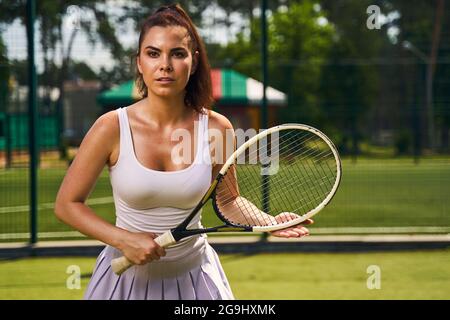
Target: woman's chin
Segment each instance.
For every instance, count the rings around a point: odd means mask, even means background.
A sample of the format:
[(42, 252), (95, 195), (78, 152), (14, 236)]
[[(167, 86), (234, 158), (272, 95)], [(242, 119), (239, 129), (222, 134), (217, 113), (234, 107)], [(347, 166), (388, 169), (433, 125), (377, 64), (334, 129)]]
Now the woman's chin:
[(160, 98), (168, 99), (173, 98), (175, 98), (183, 94), (183, 92), (176, 91), (172, 89), (159, 89), (159, 90), (152, 91), (154, 95)]

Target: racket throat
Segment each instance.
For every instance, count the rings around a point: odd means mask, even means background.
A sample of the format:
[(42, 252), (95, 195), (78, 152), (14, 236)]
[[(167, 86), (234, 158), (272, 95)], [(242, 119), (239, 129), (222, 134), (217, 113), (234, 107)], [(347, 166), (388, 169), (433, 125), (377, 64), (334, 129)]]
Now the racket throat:
[(219, 181), (222, 179), (223, 176), (220, 172), (213, 182), (207, 192), (201, 200), (194, 208), (187, 218), (186, 218), (182, 224), (181, 224), (176, 228), (172, 230), (172, 232), (176, 232), (180, 231), (180, 232), (188, 227), (188, 225), (196, 214), (198, 213), (205, 204), (211, 197)]
[(186, 230), (176, 228), (171, 231), (172, 234), (175, 240), (178, 241), (182, 239), (187, 237), (205, 233), (220, 232), (251, 232), (253, 231), (253, 227), (245, 226), (234, 226), (224, 225), (222, 226), (214, 227), (202, 229), (192, 229)]

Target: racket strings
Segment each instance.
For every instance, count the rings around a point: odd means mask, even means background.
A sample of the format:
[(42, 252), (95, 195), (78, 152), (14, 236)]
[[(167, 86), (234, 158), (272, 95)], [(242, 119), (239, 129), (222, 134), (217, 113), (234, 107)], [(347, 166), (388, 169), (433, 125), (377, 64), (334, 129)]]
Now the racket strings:
[[(307, 202), (313, 202), (322, 197), (323, 196), (319, 194), (319, 196), (315, 198), (314, 198)], [(308, 153), (304, 153), (305, 158), (306, 157), (308, 156)], [(301, 142), (305, 142), (307, 140), (301, 140)], [(283, 193), (279, 193), (282, 195), (285, 195), (284, 191)], [(285, 197), (287, 196), (283, 197), (287, 200), (289, 200)], [(324, 183), (322, 182), (321, 184), (323, 185)], [(294, 140), (296, 139), (292, 139), (290, 140)], [(309, 154), (310, 156), (311, 154), (311, 153)], [(309, 137), (308, 140), (310, 139)], [(320, 148), (315, 148), (318, 149)], [(282, 191), (284, 190), (279, 190)], [(289, 150), (288, 148), (287, 150)], [(317, 147), (317, 144), (316, 145)], [(263, 186), (264, 188), (264, 185)], [(260, 200), (261, 202), (261, 199)], [(247, 207), (248, 209), (248, 206)]]
[[(279, 192), (280, 190), (280, 195), (284, 195), (286, 194), (284, 189), (286, 189), (290, 188), (294, 185), (290, 184), (286, 184), (283, 189), (278, 189)], [(319, 197), (319, 198), (323, 196), (321, 193), (317, 193), (318, 191), (316, 192), (318, 196), (318, 197), (312, 198), (313, 199), (308, 202), (313, 202)], [(315, 176), (312, 178), (317, 180), (317, 177)], [(301, 187), (305, 184), (301, 184), (299, 186)], [(323, 181), (320, 185), (324, 185)], [(281, 174), (284, 172), (286, 171), (282, 171)], [(261, 186), (264, 187), (264, 184)], [(286, 180), (286, 177), (282, 177), (285, 178)], [(311, 180), (311, 177), (307, 177), (310, 178)], [(307, 172), (309, 171), (304, 171)], [(264, 198), (263, 199), (264, 201)]]
[[(229, 180), (225, 178), (224, 180), (227, 184), (228, 190), (225, 188), (225, 194), (228, 194), (229, 189), (233, 189), (232, 196), (228, 196), (228, 198), (223, 199), (222, 194), (223, 192), (219, 191), (217, 198), (222, 198), (222, 202), (226, 202), (224, 203), (221, 208), (223, 212), (227, 212), (227, 216), (228, 220), (234, 220), (233, 218), (236, 216), (240, 218), (244, 218), (247, 225), (258, 225), (257, 221), (263, 219), (266, 225), (270, 225), (274, 222), (269, 220), (267, 216), (261, 215), (258, 211), (260, 210), (251, 210), (252, 206), (246, 201), (241, 201), (240, 205), (246, 213), (240, 212), (237, 214), (235, 210), (232, 214), (230, 208), (231, 207), (236, 205), (235, 201), (235, 192), (237, 191), (237, 187), (230, 188)], [(248, 162), (251, 163), (258, 163), (251, 157), (255, 156), (256, 160), (260, 150), (258, 149), (247, 154)], [(241, 179), (240, 183), (244, 184), (249, 181), (254, 184), (254, 181), (250, 180), (246, 181)], [(228, 170), (227, 173), (232, 172), (232, 170)], [(259, 204), (263, 202), (260, 198)], [(290, 146), (287, 143), (286, 146)]]
[[(250, 164), (240, 163), (241, 157), (230, 167), (217, 188), (214, 200), (222, 216), (228, 221), (234, 224), (253, 226), (273, 225), (291, 220), (295, 215), (290, 214), (278, 215), (282, 212), (289, 212), (299, 215), (305, 214), (317, 207), (329, 194), (336, 180), (337, 174), (337, 164), (331, 149), (320, 137), (308, 131), (298, 130), (283, 130), (270, 135), (262, 141), (258, 141), (257, 149), (254, 145), (246, 150), (245, 158)], [(261, 154), (272, 161), (263, 163), (255, 161), (258, 157), (262, 160)], [(275, 168), (272, 168), (273, 160), (276, 160)], [(268, 151), (274, 151), (268, 156)], [(277, 171), (272, 174), (271, 169)], [(269, 175), (263, 176), (264, 172)]]
[[(227, 185), (228, 189), (225, 189), (225, 193), (220, 191), (219, 190), (217, 198), (221, 199), (226, 204), (222, 204), (222, 211), (227, 212), (227, 216), (228, 220), (233, 220), (234, 216), (245, 219), (246, 225), (259, 225), (256, 222), (262, 218), (266, 225), (270, 225), (274, 223), (266, 216), (261, 215), (258, 211), (252, 210), (252, 206), (246, 201), (241, 201), (240, 206), (244, 209), (245, 213), (241, 212), (235, 213), (237, 212), (229, 213), (231, 212), (230, 208), (232, 205), (236, 205), (234, 196), (237, 192), (237, 188), (225, 178), (224, 180)], [(257, 163), (257, 157), (259, 153), (259, 149), (247, 153), (248, 163)], [(223, 199), (222, 193), (229, 194), (231, 188), (233, 197), (229, 195), (228, 198)], [(245, 184), (245, 180), (239, 181), (243, 184)], [(231, 169), (226, 172), (233, 172)], [(263, 200), (259, 199), (260, 204)], [(291, 144), (286, 144), (287, 147)], [(251, 158), (255, 156), (256, 159)], [(240, 159), (238, 156), (238, 162)]]
[[(285, 190), (282, 189), (286, 189), (287, 189), (293, 186), (294, 185), (290, 185), (286, 184), (281, 190), (279, 190), (281, 195), (285, 194), (284, 192)], [(265, 184), (263, 183), (260, 188), (260, 189), (264, 188)], [(283, 178), (287, 179), (289, 177), (284, 176)], [(284, 173), (287, 171), (283, 170), (282, 173)], [(244, 184), (247, 181), (243, 181)], [(303, 184), (299, 185), (302, 186), (303, 186)], [(303, 160), (302, 158), (299, 160)], [(308, 173), (308, 171), (305, 172)], [(316, 177), (313, 178), (316, 179)], [(308, 193), (307, 196), (309, 196)], [(239, 182), (241, 182), (240, 180)], [(331, 155), (331, 152), (330, 153)]]
[[(237, 223), (237, 218), (241, 217), (245, 219), (245, 225), (272, 225), (289, 221), (289, 217), (285, 216), (282, 216), (280, 221), (276, 220), (269, 219), (266, 215), (261, 215), (259, 211), (255, 211), (248, 203), (242, 201), (241, 204), (242, 211), (230, 213), (226, 214), (226, 218), (231, 222)], [(303, 199), (298, 199), (296, 202), (292, 203), (292, 199), (288, 199), (285, 192), (280, 192), (281, 197), (284, 197), (285, 203), (290, 203), (292, 207), (292, 205), (299, 207), (302, 205), (307, 207), (310, 203), (310, 208), (313, 209), (315, 204), (320, 200), (323, 200), (326, 196), (329, 190), (328, 189), (326, 193), (320, 194), (312, 198), (308, 195), (307, 201), (303, 201)], [(229, 197), (225, 203), (221, 205), (221, 212), (229, 212), (230, 207), (232, 206), (232, 202), (235, 198)], [(267, 223), (264, 224), (259, 223), (261, 220)], [(325, 186), (326, 181), (320, 184)], [(258, 202), (263, 202), (264, 197)], [(243, 224), (241, 220), (238, 224)], [(325, 181), (325, 178), (321, 179)]]

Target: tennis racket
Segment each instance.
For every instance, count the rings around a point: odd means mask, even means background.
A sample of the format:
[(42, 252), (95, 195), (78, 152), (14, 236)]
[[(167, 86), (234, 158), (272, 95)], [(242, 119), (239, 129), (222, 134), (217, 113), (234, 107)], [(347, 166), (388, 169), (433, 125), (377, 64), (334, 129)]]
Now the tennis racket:
[[(238, 231), (245, 232), (270, 232), (294, 226), (310, 218), (319, 212), (330, 202), (337, 190), (341, 179), (341, 162), (337, 149), (327, 136), (315, 128), (300, 124), (284, 124), (266, 130), (254, 136), (240, 146), (227, 160), (203, 197), (185, 220), (175, 228), (154, 239), (162, 247), (167, 247), (184, 238), (202, 233)], [(216, 215), (225, 223), (219, 226), (200, 229), (186, 229), (189, 223), (210, 198)], [(119, 275), (134, 264), (123, 256), (112, 260), (111, 264), (114, 272)]]

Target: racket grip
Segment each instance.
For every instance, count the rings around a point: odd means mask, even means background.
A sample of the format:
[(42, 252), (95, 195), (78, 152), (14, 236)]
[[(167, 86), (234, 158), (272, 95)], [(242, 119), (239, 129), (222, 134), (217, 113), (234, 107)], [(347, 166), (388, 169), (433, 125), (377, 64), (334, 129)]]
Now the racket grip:
[(161, 246), (161, 247), (166, 248), (171, 245), (175, 243), (176, 243), (176, 241), (173, 236), (171, 232), (172, 231), (168, 231), (166, 232), (154, 239), (156, 243)]
[[(116, 258), (111, 261), (111, 266), (113, 271), (118, 275), (120, 275), (128, 269), (134, 264), (130, 261), (124, 256), (121, 257), (117, 258)], [(162, 247), (165, 248), (176, 242), (176, 241), (173, 237), (172, 232), (168, 231), (154, 239), (155, 242)]]
[(120, 275), (128, 269), (134, 264), (124, 256), (121, 257), (117, 258), (116, 258), (111, 261), (111, 266), (113, 271), (118, 275)]

